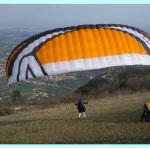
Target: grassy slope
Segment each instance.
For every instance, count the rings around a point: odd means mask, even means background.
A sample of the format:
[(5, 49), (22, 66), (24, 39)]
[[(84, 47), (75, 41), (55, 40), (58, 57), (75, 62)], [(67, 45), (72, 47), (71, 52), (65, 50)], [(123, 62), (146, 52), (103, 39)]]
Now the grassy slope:
[(85, 120), (77, 120), (77, 112), (74, 104), (62, 104), (58, 106), (54, 107), (50, 107), (45, 109), (35, 109), (31, 111), (25, 112), (19, 112), (13, 115), (6, 116), (0, 117), (0, 143), (150, 143), (150, 127), (149, 123), (140, 122), (139, 118), (142, 111), (143, 103), (149, 101), (150, 101), (150, 92), (141, 93), (132, 95), (120, 96), (109, 98), (93, 100), (90, 100), (87, 106), (87, 114), (88, 118)]

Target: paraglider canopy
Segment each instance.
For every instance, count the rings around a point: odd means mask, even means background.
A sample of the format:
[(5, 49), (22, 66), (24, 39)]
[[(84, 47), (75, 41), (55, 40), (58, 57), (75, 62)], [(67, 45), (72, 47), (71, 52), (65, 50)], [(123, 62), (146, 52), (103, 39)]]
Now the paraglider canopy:
[(43, 32), (32, 37), (24, 41), (17, 46), (8, 57), (6, 68), (6, 76), (9, 84), (15, 83), (15, 82), (32, 78), (39, 77), (47, 75), (53, 75), (77, 71), (82, 71), (95, 69), (99, 69), (107, 67), (115, 66), (130, 65), (150, 65), (150, 39), (148, 34), (136, 28), (124, 25), (104, 24), (100, 24), (96, 25), (84, 25), (68, 27), (64, 28), (60, 28)]

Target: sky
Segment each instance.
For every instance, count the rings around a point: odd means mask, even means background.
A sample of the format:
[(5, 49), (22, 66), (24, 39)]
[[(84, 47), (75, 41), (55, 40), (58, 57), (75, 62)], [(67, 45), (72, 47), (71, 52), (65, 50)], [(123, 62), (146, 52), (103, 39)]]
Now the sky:
[(0, 27), (17, 27), (21, 28), (26, 27), (30, 29), (36, 29), (40, 28), (44, 30), (45, 29), (52, 29), (60, 27), (73, 26), (71, 25), (93, 24), (106, 24), (110, 23), (117, 24), (123, 24), (137, 27), (149, 33), (150, 33), (150, 5), (117, 5), (115, 4), (111, 5), (107, 5), (101, 4), (93, 5), (89, 4), (89, 5), (84, 4), (80, 5), (67, 5), (65, 4), (57, 5), (52, 4), (46, 5), (4, 5), (0, 4)]

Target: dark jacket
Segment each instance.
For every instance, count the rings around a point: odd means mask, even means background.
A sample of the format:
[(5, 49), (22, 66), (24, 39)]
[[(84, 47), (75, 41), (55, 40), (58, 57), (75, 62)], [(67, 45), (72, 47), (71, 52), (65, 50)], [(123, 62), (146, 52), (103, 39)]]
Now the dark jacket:
[(78, 103), (74, 104), (77, 105), (77, 108), (80, 113), (83, 112), (87, 111), (86, 110), (85, 104), (88, 104), (88, 102), (85, 102), (81, 99), (79, 99)]
[(150, 121), (150, 111), (149, 111), (147, 106), (145, 105), (147, 104), (144, 104), (144, 108), (141, 116), (141, 120)]

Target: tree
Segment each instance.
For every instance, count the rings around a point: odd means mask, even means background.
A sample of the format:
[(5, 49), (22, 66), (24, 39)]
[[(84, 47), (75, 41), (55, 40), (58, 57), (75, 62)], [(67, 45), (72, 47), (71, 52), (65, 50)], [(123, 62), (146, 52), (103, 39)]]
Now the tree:
[(24, 99), (22, 95), (20, 90), (13, 90), (12, 95), (12, 102), (16, 104), (20, 104), (24, 103)]

